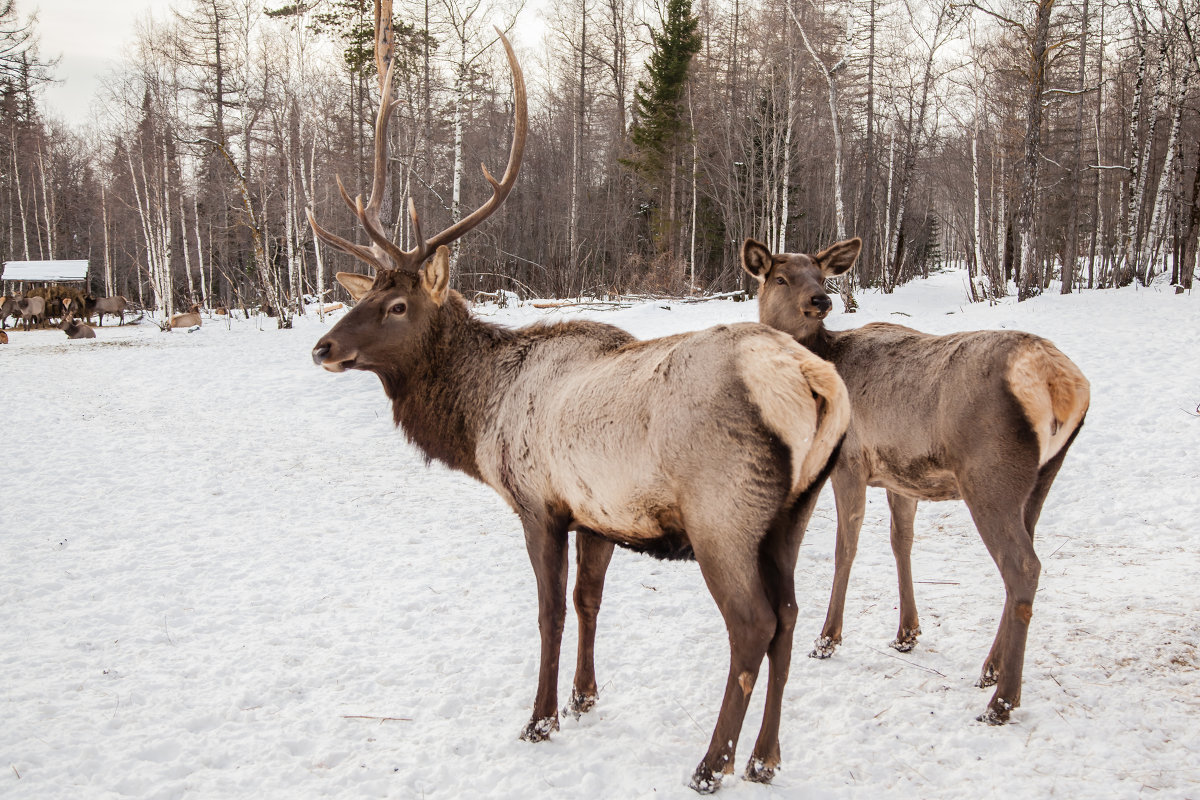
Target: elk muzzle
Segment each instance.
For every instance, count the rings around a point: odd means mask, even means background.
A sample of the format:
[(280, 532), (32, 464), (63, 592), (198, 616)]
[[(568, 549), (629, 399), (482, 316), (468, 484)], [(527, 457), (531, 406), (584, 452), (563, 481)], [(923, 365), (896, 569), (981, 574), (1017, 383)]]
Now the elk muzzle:
[(820, 294), (812, 297), (808, 306), (802, 310), (805, 316), (823, 319), (828, 315), (832, 307), (832, 302), (830, 298), (827, 294)]
[(357, 355), (357, 351), (345, 349), (327, 336), (319, 340), (312, 352), (313, 363), (332, 372), (342, 372), (355, 366)]

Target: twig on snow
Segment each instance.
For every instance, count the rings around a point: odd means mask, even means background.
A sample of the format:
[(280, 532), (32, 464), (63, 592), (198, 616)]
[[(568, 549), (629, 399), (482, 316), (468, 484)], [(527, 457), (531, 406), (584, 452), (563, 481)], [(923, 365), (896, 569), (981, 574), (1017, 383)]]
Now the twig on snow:
[(901, 661), (907, 664), (932, 673), (944, 678), (946, 677), (946, 675), (935, 669), (920, 664), (893, 654), (877, 650), (873, 648), (868, 648), (880, 655), (884, 655)]
[(353, 719), (376, 720), (381, 724), (388, 721), (412, 721), (412, 718), (398, 717), (390, 717), (366, 715), (343, 715), (342, 719)]
[(15, 765), (10, 765), (12, 768), (18, 780), (20, 780), (21, 776)]
[(693, 723), (698, 730), (702, 733), (704, 733), (704, 729), (698, 724), (692, 715), (688, 711), (679, 701), (675, 700), (676, 704), (688, 717)]

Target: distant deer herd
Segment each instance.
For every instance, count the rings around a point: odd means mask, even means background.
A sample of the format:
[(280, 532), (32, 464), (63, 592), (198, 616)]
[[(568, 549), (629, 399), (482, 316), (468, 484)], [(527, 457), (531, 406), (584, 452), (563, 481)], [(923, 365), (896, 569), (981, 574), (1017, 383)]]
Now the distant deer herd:
[[(794, 574), (799, 548), (821, 489), (830, 479), (837, 511), (834, 577), (828, 612), (811, 657), (829, 658), (842, 640), (847, 585), (863, 520), (867, 486), (886, 489), (899, 588), (899, 624), (893, 648), (909, 652), (921, 635), (910, 564), (917, 502), (962, 499), (1002, 577), (1006, 596), (995, 638), (976, 685), (996, 688), (979, 721), (1003, 725), (1020, 702), (1025, 649), (1041, 570), (1033, 536), (1045, 499), (1089, 408), (1089, 383), (1076, 365), (1046, 339), (1013, 331), (982, 331), (936, 336), (881, 322), (837, 333), (823, 324), (832, 307), (825, 282), (850, 270), (861, 252), (859, 239), (843, 240), (815, 253), (776, 253), (751, 238), (742, 244), (741, 265), (758, 284), (759, 320), (644, 341), (612, 325), (575, 320), (508, 329), (473, 316), (464, 298), (449, 286), (449, 245), (496, 213), (516, 183), (527, 135), (526, 92), (520, 64), (506, 38), (500, 33), (514, 80), (514, 129), (507, 169), (499, 180), (482, 168), (493, 194), (479, 209), (428, 239), (409, 200), (413, 248), (396, 246), (381, 215), (388, 174), (388, 126), (393, 110), (389, 12), (375, 34), (382, 98), (376, 122), (372, 189), (367, 202), (337, 187), (371, 243), (364, 246), (332, 233), (307, 214), (316, 237), (367, 264), (375, 274), (336, 273), (356, 304), (316, 343), (311, 358), (331, 373), (354, 369), (376, 373), (392, 405), (394, 422), (425, 456), (474, 477), (496, 491), (519, 517), (537, 588), (540, 664), (532, 711), (520, 738), (540, 742), (559, 729), (558, 665), (566, 615), (569, 531), (575, 533), (577, 572), (573, 598), (579, 629), (576, 670), (564, 712), (579, 717), (599, 701), (593, 651), (605, 577), (616, 545), (660, 558), (694, 559), (725, 623), (731, 660), (714, 730), (689, 786), (702, 793), (714, 792), (733, 768), (741, 727), (765, 657), (768, 666), (763, 720), (744, 773), (748, 781), (769, 782), (781, 764), (779, 729), (798, 613)], [(70, 339), (95, 337), (89, 318), (115, 315), (124, 324), (125, 297), (67, 299), (49, 310), (44, 297), (3, 297), (0, 322), (15, 314), (27, 330), (53, 313)], [(170, 320), (170, 328), (202, 324), (198, 307)]]
[(340, 193), (371, 243), (357, 244), (308, 219), (318, 238), (369, 265), (375, 275), (336, 274), (356, 303), (315, 345), (312, 360), (332, 373), (353, 369), (375, 372), (392, 404), (394, 422), (423, 454), (486, 483), (508, 503), (520, 520), (537, 587), (541, 662), (531, 714), (520, 738), (542, 742), (559, 728), (558, 671), (566, 609), (568, 532), (575, 531), (577, 574), (573, 597), (579, 628), (576, 672), (565, 712), (578, 716), (598, 702), (593, 647), (605, 576), (615, 545), (661, 558), (693, 558), (725, 622), (731, 655), (725, 690), (708, 749), (691, 777), (691, 788), (708, 794), (732, 771), (741, 726), (765, 656), (768, 666), (764, 718), (744, 774), (749, 781), (769, 782), (782, 761), (778, 736), (797, 614), (793, 568), (818, 492), (831, 476), (838, 516), (834, 584), (828, 615), (812, 656), (827, 659), (841, 640), (844, 599), (869, 485), (887, 489), (900, 591), (900, 624), (893, 648), (911, 651), (921, 633), (913, 595), (910, 558), (917, 501), (963, 499), (1003, 579), (1006, 597), (996, 637), (976, 685), (997, 687), (979, 721), (1002, 725), (1020, 703), (1024, 652), (1041, 568), (1033, 546), (1034, 529), (1051, 485), (1083, 422), (1089, 403), (1089, 382), (1052, 343), (1030, 334), (990, 331), (934, 336), (887, 323), (841, 332), (827, 330), (823, 321), (832, 307), (824, 282), (851, 269), (860, 251), (859, 239), (844, 240), (814, 254), (775, 253), (752, 239), (742, 245), (742, 267), (757, 281), (760, 321), (641, 341), (611, 325), (573, 320), (509, 330), (477, 318), (449, 284), (449, 245), (498, 210), (516, 182), (528, 128), (521, 67), (502, 33), (514, 84), (514, 132), (507, 169), (499, 181), (483, 168), (493, 194), (477, 211), (426, 240), (411, 200), (412, 249), (397, 247), (380, 215), (388, 173), (387, 128), (392, 113), (389, 14), (377, 11), (377, 54), (383, 100), (377, 116), (371, 198)]
[[(90, 339), (96, 337), (90, 319), (95, 315), (99, 326), (103, 326), (105, 315), (118, 316), (118, 325), (124, 325), (124, 313), (129, 306), (128, 300), (123, 296), (101, 297), (77, 292), (59, 295), (50, 293), (42, 289), (0, 297), (0, 332), (7, 328), (8, 317), (15, 317), (14, 327), (21, 326), (26, 332), (35, 327), (46, 327), (52, 319), (57, 319), (55, 326), (64, 331), (70, 339)], [(8, 334), (0, 335), (0, 343), (8, 343)], [(77, 319), (76, 314), (82, 314), (83, 322)]]

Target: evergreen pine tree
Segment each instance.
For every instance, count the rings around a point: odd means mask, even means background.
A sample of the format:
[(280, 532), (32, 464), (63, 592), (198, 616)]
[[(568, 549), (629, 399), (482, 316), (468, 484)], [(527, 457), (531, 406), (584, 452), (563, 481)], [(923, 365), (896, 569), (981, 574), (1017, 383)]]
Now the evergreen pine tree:
[(639, 176), (651, 195), (644, 207), (649, 211), (649, 225), (658, 251), (673, 260), (677, 219), (675, 212), (675, 194), (679, 152), (685, 124), (684, 101), (691, 61), (702, 45), (698, 18), (693, 14), (691, 0), (667, 0), (661, 31), (651, 31), (652, 49), (647, 65), (648, 78), (638, 82), (634, 95), (634, 120), (629, 134), (635, 152), (623, 162)]
[(651, 183), (658, 179), (669, 165), (683, 125), (682, 104), (691, 61), (702, 45), (698, 18), (693, 14), (691, 0), (668, 0), (662, 31), (651, 31), (652, 51), (647, 64), (648, 79), (638, 82), (634, 95), (634, 121), (631, 127), (631, 141), (638, 152), (627, 162)]

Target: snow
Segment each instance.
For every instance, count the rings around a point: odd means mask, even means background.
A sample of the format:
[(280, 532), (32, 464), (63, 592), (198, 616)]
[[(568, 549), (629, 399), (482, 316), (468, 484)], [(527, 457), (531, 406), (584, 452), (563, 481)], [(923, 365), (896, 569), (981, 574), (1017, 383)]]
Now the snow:
[[(0, 497), (0, 794), (7, 798), (691, 798), (686, 781), (708, 745), (725, 680), (728, 653), (724, 627), (694, 563), (663, 562), (621, 551), (610, 569), (597, 644), (598, 706), (539, 745), (517, 740), (531, 710), (539, 659), (535, 587), (517, 519), (487, 487), (423, 460), (395, 429), (378, 380), (368, 374), (330, 375), (312, 365), (308, 351), (330, 323), (302, 317), (291, 331), (260, 330), (252, 321), (208, 322), (195, 334), (162, 333), (150, 325), (99, 328), (94, 341), (67, 341), (59, 330), (16, 332), (0, 351), (0, 399), (7, 442)], [(845, 642), (828, 662), (805, 658), (824, 617), (833, 568), (834, 512), (827, 488), (810, 527), (796, 571), (801, 617), (781, 732), (784, 766), (769, 788), (729, 776), (720, 794), (732, 798), (1200, 797), (1200, 537), (1194, 527), (1200, 516), (1200, 298), (1155, 288), (1084, 292), (988, 306), (964, 303), (964, 275), (948, 271), (888, 295), (862, 293), (860, 314), (833, 314), (834, 328), (885, 319), (936, 332), (1015, 327), (1047, 336), (1079, 364), (1092, 382), (1092, 409), (1045, 506), (1036, 543), (1044, 567), (1027, 650), (1022, 705), (1003, 728), (974, 722), (991, 695), (972, 686), (993, 637), (1004, 594), (1001, 582), (961, 502), (921, 504), (913, 560), (924, 636), (908, 655), (890, 650), (898, 615), (884, 494), (872, 489), (847, 605)], [(691, 305), (660, 301), (608, 312), (481, 307), (478, 312), (506, 324), (589, 315), (649, 337), (756, 317), (755, 305), (724, 300)], [(760, 682), (743, 731), (737, 767), (740, 776), (759, 726), (765, 685)], [(568, 698), (576, 637), (569, 613), (559, 685), (561, 702)]]

